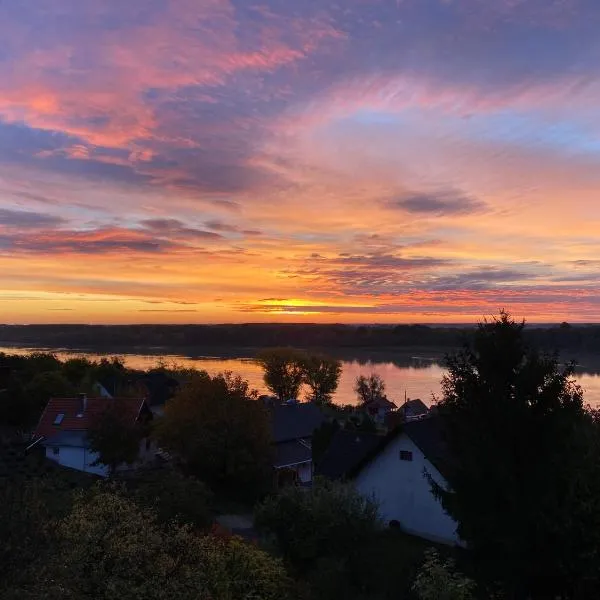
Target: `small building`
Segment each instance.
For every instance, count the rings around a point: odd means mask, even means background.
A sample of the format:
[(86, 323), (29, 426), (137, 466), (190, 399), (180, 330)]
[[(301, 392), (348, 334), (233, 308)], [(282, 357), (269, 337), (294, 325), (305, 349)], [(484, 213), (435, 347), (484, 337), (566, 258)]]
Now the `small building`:
[(426, 417), (429, 413), (429, 408), (419, 399), (409, 399), (399, 407), (398, 411), (403, 421), (409, 421)]
[(397, 407), (392, 401), (388, 400), (385, 396), (381, 396), (365, 404), (364, 405), (364, 409), (372, 420), (376, 423), (380, 425), (384, 424), (388, 415), (397, 409)]
[(424, 419), (409, 421), (382, 438), (380, 442), (350, 474), (358, 491), (366, 496), (375, 497), (379, 504), (380, 515), (386, 523), (397, 521), (405, 532), (433, 541), (452, 545), (461, 543), (456, 531), (457, 524), (445, 511), (438, 499), (433, 495), (428, 476), (445, 488), (449, 486), (443, 475), (449, 454), (442, 435), (441, 420), (438, 416)]
[(312, 448), (312, 438), (314, 431), (322, 425), (325, 418), (320, 408), (312, 403), (287, 402), (270, 407), (271, 417), (271, 431), (274, 447), (274, 459), (273, 466), (276, 472), (277, 484), (278, 486), (290, 483), (306, 485), (312, 483), (313, 473)]
[[(101, 464), (94, 464), (99, 456), (90, 449), (87, 433), (94, 420), (112, 404), (117, 403), (125, 418), (133, 424), (142, 424), (152, 419), (152, 413), (144, 399), (134, 398), (108, 398), (102, 397), (88, 398), (84, 393), (76, 398), (52, 398), (48, 403), (33, 434), (33, 440), (45, 448), (46, 457), (63, 466), (103, 476), (108, 476), (108, 466)], [(138, 462), (133, 466), (123, 465), (123, 469), (133, 468), (154, 460), (155, 448), (149, 439), (143, 439), (140, 443)]]

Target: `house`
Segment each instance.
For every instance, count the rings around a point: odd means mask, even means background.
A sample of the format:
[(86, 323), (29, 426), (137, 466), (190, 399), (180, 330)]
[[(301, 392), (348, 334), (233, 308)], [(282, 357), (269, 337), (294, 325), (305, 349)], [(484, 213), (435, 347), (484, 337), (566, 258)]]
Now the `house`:
[(289, 402), (272, 406), (270, 410), (271, 418), (271, 431), (274, 448), (274, 457), (273, 466), (276, 472), (277, 486), (289, 483), (311, 484), (313, 476), (312, 447), (312, 437), (315, 430), (323, 424), (325, 418), (320, 408), (312, 403)]
[(443, 475), (444, 465), (448, 465), (448, 451), (443, 439), (440, 417), (431, 417), (408, 422), (383, 437), (381, 441), (350, 474), (357, 490), (366, 496), (375, 497), (379, 504), (380, 514), (386, 523), (398, 522), (405, 532), (436, 542), (454, 545), (461, 543), (456, 531), (457, 524), (444, 510), (440, 502), (432, 493), (428, 475), (441, 486), (449, 487)]
[(384, 438), (381, 434), (363, 432), (351, 429), (339, 429), (332, 437), (328, 447), (315, 467), (315, 474), (334, 480), (343, 480), (348, 478), (368, 456), (372, 454), (379, 446)]
[(405, 422), (424, 418), (434, 414), (431, 409), (426, 406), (420, 399), (408, 399), (396, 411), (390, 412), (385, 416), (385, 424), (388, 431), (391, 431)]
[(429, 408), (419, 399), (408, 399), (399, 407), (398, 412), (404, 421), (408, 421), (423, 418), (427, 416), (429, 412)]
[[(48, 403), (33, 434), (34, 443), (42, 445), (45, 449), (46, 457), (63, 466), (70, 467), (78, 470), (103, 476), (108, 476), (108, 466), (100, 464), (95, 466), (98, 455), (90, 450), (87, 433), (94, 420), (113, 403), (117, 403), (125, 416), (132, 423), (143, 423), (152, 419), (152, 413), (144, 399), (136, 398), (106, 398), (102, 397), (88, 398), (84, 393), (75, 398), (52, 398)], [(154, 460), (155, 447), (147, 438), (140, 442), (138, 465)], [(123, 469), (130, 468), (124, 465)]]
[(397, 409), (397, 406), (391, 401), (384, 396), (377, 397), (364, 405), (364, 409), (373, 421), (379, 424), (384, 424), (388, 414)]

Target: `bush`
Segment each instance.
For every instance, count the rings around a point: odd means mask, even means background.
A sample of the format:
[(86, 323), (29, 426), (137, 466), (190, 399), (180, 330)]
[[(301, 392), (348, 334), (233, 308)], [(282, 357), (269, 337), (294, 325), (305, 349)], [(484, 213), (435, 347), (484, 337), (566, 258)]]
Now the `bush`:
[(436, 550), (428, 550), (426, 554), (426, 559), (414, 583), (413, 588), (419, 600), (473, 600), (475, 585), (472, 580), (455, 571), (455, 563), (450, 559), (442, 560)]
[(177, 471), (168, 469), (141, 471), (132, 478), (125, 481), (130, 494), (139, 505), (145, 508), (154, 510), (159, 521), (163, 522), (176, 521), (180, 523), (188, 523), (197, 529), (204, 530), (209, 528), (212, 522), (211, 507), (213, 496), (209, 488), (203, 483), (194, 478), (186, 477)]
[(305, 572), (314, 566), (318, 560), (324, 557), (338, 557), (351, 560), (376, 530), (379, 524), (376, 503), (359, 495), (352, 487), (345, 485), (317, 478), (310, 490), (294, 487), (287, 488), (277, 495), (269, 498), (256, 508), (255, 523), (259, 529), (272, 535), (283, 556), (300, 572)]
[(116, 489), (97, 488), (91, 493), (79, 495), (70, 514), (58, 524), (56, 544), (46, 563), (40, 566), (30, 586), (23, 586), (19, 596), (34, 599), (74, 599), (92, 598), (96, 600), (234, 600), (240, 599), (285, 600), (289, 598), (289, 580), (280, 561), (237, 538), (226, 540), (206, 535), (196, 536), (189, 527), (172, 523), (160, 525), (151, 511), (140, 508)]

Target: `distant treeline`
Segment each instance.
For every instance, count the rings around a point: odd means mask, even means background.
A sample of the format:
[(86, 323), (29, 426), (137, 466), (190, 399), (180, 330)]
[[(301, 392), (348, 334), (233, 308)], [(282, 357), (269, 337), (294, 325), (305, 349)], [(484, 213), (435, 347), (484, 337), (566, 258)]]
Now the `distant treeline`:
[[(347, 348), (396, 349), (420, 347), (443, 350), (460, 347), (473, 331), (473, 327), (410, 325), (382, 326), (378, 325), (361, 326), (333, 324), (225, 324), (218, 325), (0, 325), (0, 343), (20, 344), (38, 347), (61, 347), (83, 349), (110, 349), (142, 346), (147, 347), (199, 348), (204, 347), (237, 348), (288, 346), (311, 348)], [(546, 349), (595, 353), (600, 352), (600, 325), (574, 326), (565, 323), (546, 327), (527, 327), (525, 331), (526, 337), (538, 346)]]

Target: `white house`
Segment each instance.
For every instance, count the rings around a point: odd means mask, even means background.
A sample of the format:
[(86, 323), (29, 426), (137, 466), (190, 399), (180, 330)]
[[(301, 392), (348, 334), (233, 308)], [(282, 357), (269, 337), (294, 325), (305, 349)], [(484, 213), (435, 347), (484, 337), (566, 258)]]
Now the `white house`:
[[(130, 398), (89, 398), (83, 394), (76, 398), (51, 398), (47, 405), (34, 432), (34, 440), (46, 448), (46, 457), (63, 466), (102, 476), (108, 476), (108, 466), (101, 464), (94, 464), (99, 456), (90, 450), (87, 432), (94, 419), (110, 406), (116, 403), (124, 416), (133, 424), (140, 424), (152, 419), (152, 414), (144, 399)], [(131, 468), (151, 461), (154, 457), (156, 449), (149, 439), (143, 439), (140, 443), (138, 459), (133, 466), (123, 465), (123, 468)]]
[(440, 502), (432, 493), (426, 473), (438, 484), (447, 487), (447, 483), (439, 469), (443, 469), (446, 451), (441, 436), (439, 417), (431, 417), (405, 423), (401, 428), (389, 434), (352, 474), (356, 488), (364, 495), (375, 497), (379, 504), (381, 517), (388, 523), (397, 521), (404, 531), (433, 541), (452, 545), (461, 543), (456, 531), (456, 523), (444, 510)]

